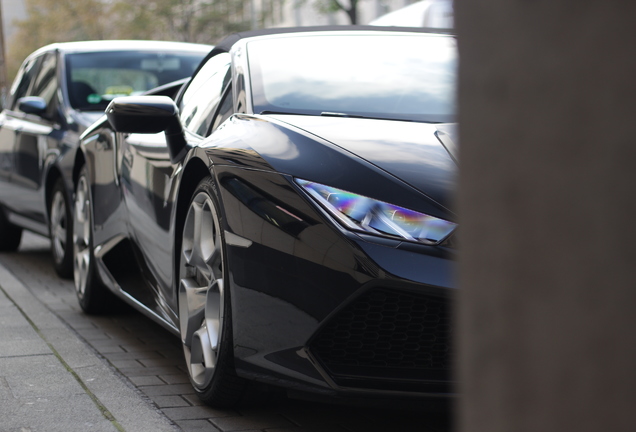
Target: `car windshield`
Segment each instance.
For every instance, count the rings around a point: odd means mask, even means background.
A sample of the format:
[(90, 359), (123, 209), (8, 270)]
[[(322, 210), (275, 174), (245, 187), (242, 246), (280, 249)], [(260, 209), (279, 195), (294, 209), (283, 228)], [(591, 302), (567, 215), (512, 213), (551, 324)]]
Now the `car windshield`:
[(256, 113), (269, 112), (299, 114), (357, 116), (427, 122), (454, 122), (456, 107), (456, 73), (457, 65), (456, 40), (450, 36), (423, 34), (387, 34), (317, 35), (301, 35), (293, 37), (255, 40), (248, 42), (247, 49), (253, 95), (252, 102)]
[(206, 53), (190, 52), (182, 53), (158, 52), (120, 51), (118, 52), (100, 52), (67, 54), (66, 59), (66, 71), (70, 104), (74, 109), (89, 111), (103, 111), (113, 97), (139, 94), (158, 86), (186, 77), (191, 76)]

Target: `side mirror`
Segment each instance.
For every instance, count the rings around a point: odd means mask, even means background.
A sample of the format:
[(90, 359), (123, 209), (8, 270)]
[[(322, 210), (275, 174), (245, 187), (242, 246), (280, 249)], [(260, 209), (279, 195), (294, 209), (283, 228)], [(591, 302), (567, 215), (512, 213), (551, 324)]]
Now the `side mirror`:
[(43, 98), (39, 97), (31, 96), (23, 97), (17, 100), (18, 109), (23, 112), (28, 114), (32, 114), (41, 116), (46, 112), (47, 104)]
[(168, 149), (172, 163), (176, 163), (183, 159), (188, 148), (180, 121), (178, 108), (170, 97), (164, 96), (127, 96), (113, 99), (108, 106), (105, 111), (110, 124), (116, 132), (129, 133), (153, 134), (161, 132), (165, 132)]

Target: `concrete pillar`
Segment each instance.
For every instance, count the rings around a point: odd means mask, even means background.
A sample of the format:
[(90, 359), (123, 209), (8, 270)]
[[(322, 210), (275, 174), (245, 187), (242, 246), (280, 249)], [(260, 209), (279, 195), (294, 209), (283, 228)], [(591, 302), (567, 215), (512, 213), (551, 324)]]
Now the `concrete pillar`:
[(539, 432), (636, 431), (636, 2), (629, 0), (455, 0), (455, 17), (460, 53), (459, 119), (461, 140), (459, 210), (461, 219), (460, 292), (457, 314), (459, 328), (457, 365), (461, 396), (458, 412), (458, 429), (462, 432)]

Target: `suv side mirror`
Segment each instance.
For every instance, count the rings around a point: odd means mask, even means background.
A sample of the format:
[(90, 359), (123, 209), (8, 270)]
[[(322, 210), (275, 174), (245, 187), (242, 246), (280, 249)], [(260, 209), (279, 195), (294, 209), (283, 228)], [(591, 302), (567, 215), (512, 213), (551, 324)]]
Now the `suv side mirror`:
[(105, 111), (110, 124), (116, 132), (129, 133), (155, 134), (164, 131), (171, 162), (176, 163), (183, 159), (188, 148), (180, 122), (178, 109), (171, 97), (163, 96), (128, 96), (114, 98), (108, 106)]
[(23, 112), (28, 114), (32, 114), (36, 115), (41, 116), (46, 113), (47, 103), (43, 98), (34, 96), (29, 96), (27, 97), (23, 97), (17, 100), (18, 109)]

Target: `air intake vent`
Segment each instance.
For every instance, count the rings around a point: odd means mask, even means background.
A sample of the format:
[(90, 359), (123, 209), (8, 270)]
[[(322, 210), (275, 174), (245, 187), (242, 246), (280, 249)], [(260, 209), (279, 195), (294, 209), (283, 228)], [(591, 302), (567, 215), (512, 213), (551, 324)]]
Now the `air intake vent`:
[(345, 307), (322, 328), (309, 345), (312, 353), (338, 383), (363, 380), (404, 381), (411, 385), (416, 382), (433, 381), (449, 381), (449, 372), (451, 364), (451, 321), (449, 300), (442, 297), (384, 288), (368, 291)]

